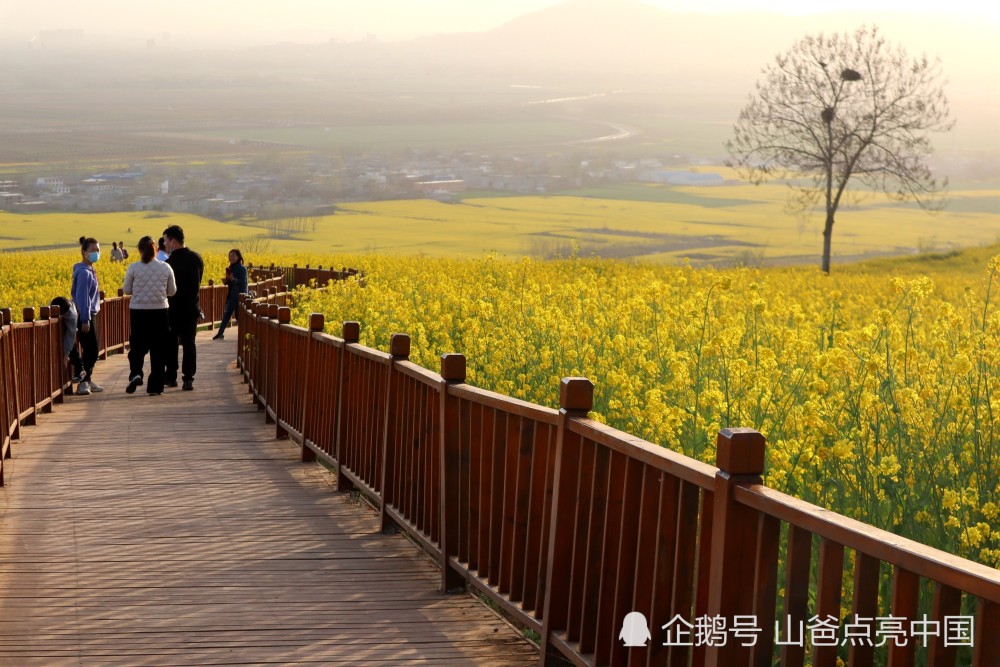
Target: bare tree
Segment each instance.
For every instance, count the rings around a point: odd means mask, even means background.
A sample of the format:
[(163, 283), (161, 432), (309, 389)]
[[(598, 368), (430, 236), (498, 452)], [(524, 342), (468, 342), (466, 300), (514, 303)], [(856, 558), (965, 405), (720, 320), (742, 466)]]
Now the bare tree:
[(807, 36), (765, 67), (734, 127), (734, 137), (725, 144), (731, 156), (729, 164), (756, 185), (771, 178), (788, 178), (795, 191), (789, 207), (802, 212), (824, 200), (825, 216), (822, 270), (829, 273), (834, 218), (851, 178), (870, 188), (881, 191), (898, 200), (912, 199), (928, 210), (944, 206), (942, 194), (948, 183), (936, 181), (925, 159), (933, 152), (929, 132), (947, 131), (953, 127), (938, 59), (910, 58), (900, 46), (888, 44), (875, 26), (859, 28), (855, 33)]

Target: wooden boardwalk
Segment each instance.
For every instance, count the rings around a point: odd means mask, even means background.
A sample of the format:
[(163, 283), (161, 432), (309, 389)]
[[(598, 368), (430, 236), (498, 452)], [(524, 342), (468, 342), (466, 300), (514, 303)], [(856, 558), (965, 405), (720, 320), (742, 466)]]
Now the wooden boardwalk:
[(121, 354), (99, 363), (94, 376), (106, 392), (86, 397), (71, 396), (51, 414), (40, 415), (39, 426), (24, 428), (7, 469), (7, 486), (0, 489), (0, 666), (143, 665), (344, 664), (524, 665), (538, 663), (537, 649), (470, 595), (444, 596), (437, 592), (441, 575), (426, 555), (404, 537), (380, 535), (375, 511), (334, 491), (334, 477), (319, 465), (299, 463), (299, 447), (274, 438), (274, 427), (264, 424), (233, 365), (235, 331), (229, 341), (211, 342), (206, 333), (199, 336), (199, 368), (193, 393), (170, 388), (164, 396), (126, 395), (127, 362)]

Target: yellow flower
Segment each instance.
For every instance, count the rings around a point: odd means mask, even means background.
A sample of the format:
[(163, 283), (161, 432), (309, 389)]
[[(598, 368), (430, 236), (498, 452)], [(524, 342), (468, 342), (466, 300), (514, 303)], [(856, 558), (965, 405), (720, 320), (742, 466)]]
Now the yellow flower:
[(981, 531), (976, 526), (971, 526), (961, 533), (960, 539), (963, 546), (972, 547), (978, 547), (983, 541), (984, 537)]
[(951, 489), (943, 489), (943, 495), (941, 504), (943, 508), (950, 511), (957, 509), (959, 505), (960, 497), (958, 493)]

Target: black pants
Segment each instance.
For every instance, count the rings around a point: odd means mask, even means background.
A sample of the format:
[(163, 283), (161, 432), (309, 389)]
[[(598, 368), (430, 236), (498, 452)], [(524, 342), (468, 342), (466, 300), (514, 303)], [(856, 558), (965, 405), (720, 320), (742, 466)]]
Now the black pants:
[(222, 321), (218, 331), (219, 334), (225, 331), (229, 324), (233, 315), (234, 315), (238, 306), (238, 294), (234, 297), (228, 297), (224, 309)]
[(82, 362), (85, 381), (90, 381), (93, 369), (99, 356), (98, 351), (99, 347), (97, 329), (97, 314), (91, 314), (90, 327), (88, 333), (78, 328), (77, 337), (78, 341), (82, 349)]
[[(176, 384), (179, 365), (184, 381), (193, 380), (196, 372), (196, 349), (195, 340), (197, 328), (197, 314), (185, 316), (171, 311), (169, 316), (170, 324), (170, 335), (166, 346), (165, 365), (165, 383), (170, 384)], [(183, 348), (183, 360), (182, 367), (179, 363), (180, 348)]]
[(145, 356), (149, 353), (151, 369), (146, 389), (147, 393), (162, 393), (164, 387), (165, 355), (169, 334), (169, 318), (167, 309), (155, 309), (151, 310), (131, 309), (130, 314), (131, 331), (130, 336), (130, 349), (128, 355), (130, 366), (130, 379), (136, 377), (143, 378), (143, 368)]
[(70, 363), (73, 368), (75, 374), (82, 374), (83, 370), (83, 364), (78, 347), (78, 345), (74, 344), (68, 355)]

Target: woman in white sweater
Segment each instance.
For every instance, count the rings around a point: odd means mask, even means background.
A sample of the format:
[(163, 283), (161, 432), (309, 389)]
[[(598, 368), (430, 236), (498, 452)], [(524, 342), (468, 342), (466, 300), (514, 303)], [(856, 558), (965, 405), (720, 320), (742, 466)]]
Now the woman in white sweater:
[(143, 368), (145, 356), (149, 352), (151, 367), (146, 394), (155, 395), (162, 394), (164, 387), (165, 347), (169, 333), (168, 298), (177, 292), (173, 270), (168, 264), (155, 260), (156, 244), (150, 236), (144, 236), (137, 245), (142, 261), (133, 263), (127, 268), (123, 292), (130, 295), (130, 320), (131, 326), (129, 360), (130, 364), (130, 380), (125, 392), (132, 394), (143, 384)]

